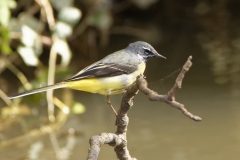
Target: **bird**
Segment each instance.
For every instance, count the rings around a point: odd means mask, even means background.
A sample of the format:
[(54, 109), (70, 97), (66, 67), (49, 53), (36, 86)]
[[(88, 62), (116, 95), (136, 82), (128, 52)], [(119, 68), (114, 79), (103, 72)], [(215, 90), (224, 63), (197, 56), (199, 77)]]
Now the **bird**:
[(42, 87), (28, 91), (16, 94), (8, 97), (9, 99), (13, 99), (37, 93), (61, 88), (68, 88), (88, 92), (93, 93), (97, 93), (106, 96), (106, 100), (116, 116), (117, 116), (117, 113), (113, 107), (110, 102), (109, 96), (111, 95), (124, 93), (129, 86), (134, 83), (139, 75), (143, 75), (146, 67), (146, 62), (151, 58), (155, 57), (167, 59), (157, 52), (151, 45), (146, 42), (140, 41), (135, 42), (131, 43), (124, 49), (117, 51), (90, 65), (83, 69), (73, 76), (67, 79), (55, 84)]

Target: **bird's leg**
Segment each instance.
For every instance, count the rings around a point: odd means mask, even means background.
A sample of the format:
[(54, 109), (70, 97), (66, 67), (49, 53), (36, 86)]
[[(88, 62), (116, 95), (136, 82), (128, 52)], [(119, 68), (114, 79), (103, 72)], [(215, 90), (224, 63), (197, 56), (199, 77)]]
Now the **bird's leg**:
[(110, 98), (108, 94), (106, 97), (106, 101), (107, 103), (110, 107), (114, 113), (117, 118), (118, 114), (112, 105), (110, 101)]

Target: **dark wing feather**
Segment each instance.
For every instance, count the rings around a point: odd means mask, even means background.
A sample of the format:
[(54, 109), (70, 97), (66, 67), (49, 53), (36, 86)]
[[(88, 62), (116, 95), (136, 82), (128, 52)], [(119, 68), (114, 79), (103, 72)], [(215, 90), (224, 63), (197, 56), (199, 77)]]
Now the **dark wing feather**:
[(109, 63), (109, 64), (98, 63), (94, 65), (89, 67), (82, 72), (81, 70), (77, 75), (76, 75), (64, 81), (72, 81), (79, 80), (85, 78), (107, 77), (111, 77), (120, 75), (124, 74), (128, 74), (132, 73), (137, 70), (137, 66), (129, 65), (113, 64)]

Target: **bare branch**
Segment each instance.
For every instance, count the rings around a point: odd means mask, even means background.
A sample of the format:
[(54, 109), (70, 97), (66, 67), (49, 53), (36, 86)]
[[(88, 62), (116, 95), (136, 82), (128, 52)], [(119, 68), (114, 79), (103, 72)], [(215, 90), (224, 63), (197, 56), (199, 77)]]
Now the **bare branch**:
[(145, 77), (141, 76), (138, 78), (136, 83), (137, 83), (139, 90), (146, 94), (151, 101), (157, 101), (164, 102), (170, 105), (171, 106), (176, 108), (182, 111), (183, 114), (192, 119), (196, 121), (201, 121), (201, 118), (192, 114), (189, 112), (187, 110), (184, 106), (184, 105), (176, 101), (175, 100), (175, 95), (178, 90), (181, 89), (182, 82), (184, 77), (186, 73), (190, 68), (192, 64), (191, 59), (192, 61), (192, 56), (190, 56), (184, 65), (176, 80), (174, 85), (167, 95), (160, 95), (147, 87), (147, 81), (143, 78)]
[(6, 92), (3, 92), (0, 88), (0, 97), (8, 106), (12, 106), (12, 101), (8, 99), (8, 96), (4, 93)]
[[(52, 37), (53, 45), (51, 48), (50, 53), (49, 64), (48, 81), (48, 85), (54, 84), (54, 76), (56, 68), (57, 51), (56, 51), (54, 43), (58, 38), (57, 36), (53, 34)], [(42, 8), (45, 12), (41, 12), (46, 14), (44, 14), (44, 15), (47, 20), (49, 27), (51, 31), (55, 31), (54, 30), (56, 24), (54, 16), (52, 7), (49, 1), (50, 0), (36, 0), (36, 1)], [(49, 120), (52, 122), (56, 121), (55, 120), (54, 112), (53, 95), (53, 90), (48, 90), (47, 93), (46, 97), (47, 97), (48, 108)]]
[(192, 64), (191, 60), (193, 56), (190, 56), (179, 74), (174, 85), (167, 95), (160, 95), (147, 87), (147, 82), (142, 74), (138, 77), (136, 83), (132, 84), (123, 95), (121, 106), (118, 112), (116, 122), (117, 130), (115, 134), (111, 133), (101, 133), (100, 135), (94, 136), (89, 140), (90, 146), (87, 160), (97, 160), (98, 156), (100, 152), (100, 147), (106, 144), (113, 146), (117, 156), (121, 160), (137, 160), (131, 157), (127, 148), (127, 140), (126, 136), (127, 128), (129, 121), (127, 114), (129, 110), (133, 105), (133, 101), (135, 96), (139, 90), (146, 94), (151, 101), (157, 101), (164, 102), (182, 111), (184, 115), (196, 121), (201, 121), (201, 118), (192, 114), (185, 109), (183, 104), (176, 101), (174, 96), (181, 87), (183, 79), (186, 73), (190, 68)]
[(118, 112), (118, 115), (116, 121), (117, 130), (115, 134), (111, 133), (101, 133), (100, 135), (94, 136), (89, 140), (90, 146), (87, 160), (97, 160), (100, 151), (100, 147), (104, 144), (109, 144), (107, 145), (113, 146), (118, 158), (121, 160), (135, 160), (137, 159), (131, 157), (127, 148), (127, 143), (126, 136), (127, 128), (129, 121), (129, 117), (128, 119), (127, 113), (129, 110), (133, 105), (134, 96), (137, 94), (138, 90), (137, 85), (133, 85), (128, 88), (128, 90), (124, 93), (121, 106)]
[[(46, 36), (40, 35), (38, 35), (38, 36), (40, 40), (44, 45), (51, 46), (52, 44), (53, 43), (51, 38)], [(11, 32), (10, 35), (11, 39), (21, 39), (23, 35), (22, 34), (21, 32)]]
[(42, 7), (42, 10), (43, 8), (45, 12), (45, 16), (48, 22), (48, 23), (50, 30), (51, 30), (53, 31), (55, 27), (55, 19), (53, 14), (53, 10), (51, 5), (49, 1), (50, 0), (39, 0), (35, 1)]

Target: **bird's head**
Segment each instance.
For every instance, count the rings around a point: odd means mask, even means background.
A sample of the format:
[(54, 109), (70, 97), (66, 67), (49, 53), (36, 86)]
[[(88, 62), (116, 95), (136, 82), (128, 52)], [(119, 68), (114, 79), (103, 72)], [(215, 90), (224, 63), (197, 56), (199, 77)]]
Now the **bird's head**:
[(136, 54), (145, 61), (146, 61), (151, 58), (154, 57), (162, 58), (166, 59), (165, 57), (161, 55), (149, 44), (145, 42), (139, 41), (129, 44), (127, 48), (126, 49)]

